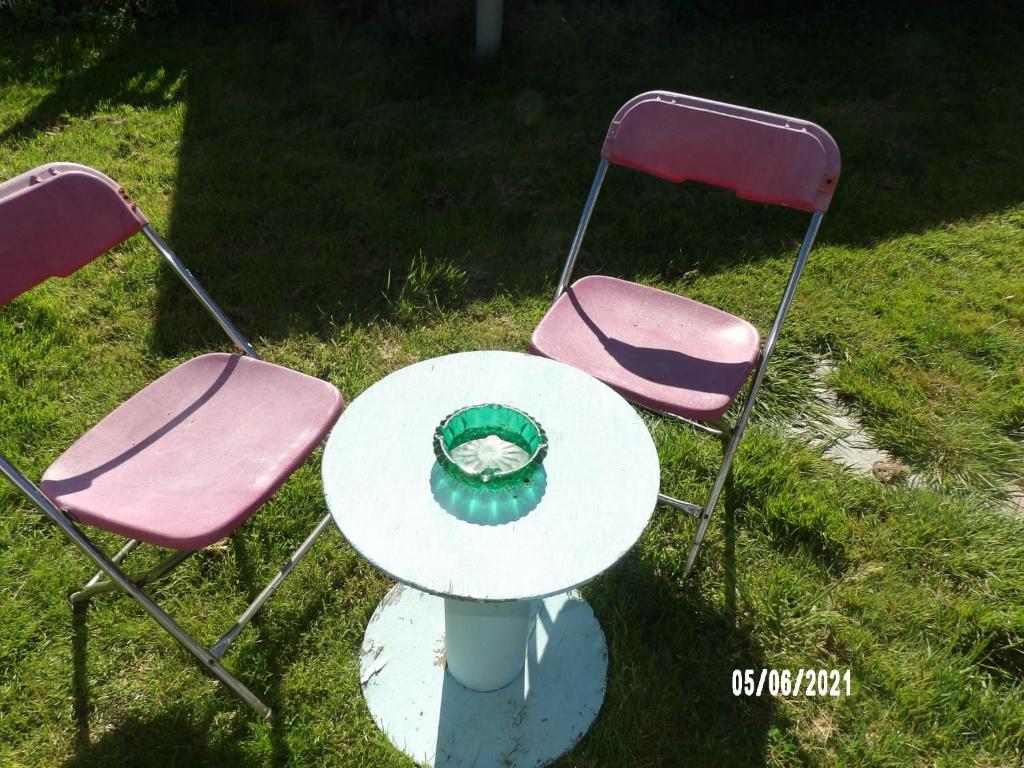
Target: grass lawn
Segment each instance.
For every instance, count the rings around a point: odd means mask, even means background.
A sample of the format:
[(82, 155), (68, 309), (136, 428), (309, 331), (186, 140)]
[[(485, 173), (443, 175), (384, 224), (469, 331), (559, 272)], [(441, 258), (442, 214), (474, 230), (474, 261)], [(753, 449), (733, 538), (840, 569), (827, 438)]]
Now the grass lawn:
[[(523, 349), (550, 298), (611, 117), (630, 95), (653, 88), (676, 90), (805, 117), (826, 126), (843, 150), (844, 171), (793, 309), (757, 414), (692, 579), (681, 574), (694, 522), (662, 508), (634, 551), (586, 590), (610, 643), (609, 689), (596, 725), (560, 766), (1019, 766), (1024, 745), (1024, 522), (993, 511), (1001, 489), (1024, 475), (1024, 168), (1023, 15), (1002, 6), (881, 12), (835, 6), (782, 18), (727, 22), (700, 15), (672, 17), (650, 2), (634, 13), (569, 4), (508, 11), (505, 52), (483, 67), (448, 40), (408, 36), (379, 22), (356, 24), (319, 10), (224, 23), (167, 20), (100, 44), (64, 32), (30, 33), (0, 26), (0, 179), (53, 159), (93, 164), (120, 182), (266, 358), (336, 382), (349, 401), (384, 374), (417, 360), (465, 349)], [(126, 598), (104, 596), (74, 616), (63, 596), (90, 576), (88, 562), (6, 484), (0, 488), (0, 765), (409, 766), (377, 730), (359, 693), (358, 649), (368, 618), (390, 584), (330, 531), (225, 660), (279, 715), (263, 724), (208, 678)], [(0, 311), (0, 450), (34, 478), (81, 432), (143, 385), (192, 355), (230, 344), (140, 237), (66, 280), (52, 280)], [(807, 217), (612, 168), (578, 268), (666, 287), (748, 317), (763, 329), (769, 324)], [(153, 591), (158, 600), (202, 641), (214, 641), (324, 512), (316, 456), (235, 538), (194, 558)], [(836, 364), (828, 379), (880, 443), (930, 482), (926, 488), (887, 486), (844, 472), (783, 430), (785, 423), (815, 422), (809, 375), (824, 359)], [(853, 695), (836, 699), (733, 697), (732, 669), (850, 668)], [(698, 501), (717, 464), (717, 446), (683, 429), (652, 420), (667, 492)]]

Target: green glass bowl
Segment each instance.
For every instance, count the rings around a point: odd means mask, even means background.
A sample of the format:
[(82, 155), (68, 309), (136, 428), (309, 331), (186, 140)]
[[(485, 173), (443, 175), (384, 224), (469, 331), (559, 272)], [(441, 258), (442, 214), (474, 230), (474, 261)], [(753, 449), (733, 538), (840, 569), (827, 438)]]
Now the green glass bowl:
[(523, 411), (499, 404), (482, 404), (461, 409), (447, 416), (436, 429), (433, 438), (434, 451), (439, 464), (453, 477), (472, 487), (502, 488), (527, 481), (544, 460), (548, 447), (546, 435), (540, 424)]

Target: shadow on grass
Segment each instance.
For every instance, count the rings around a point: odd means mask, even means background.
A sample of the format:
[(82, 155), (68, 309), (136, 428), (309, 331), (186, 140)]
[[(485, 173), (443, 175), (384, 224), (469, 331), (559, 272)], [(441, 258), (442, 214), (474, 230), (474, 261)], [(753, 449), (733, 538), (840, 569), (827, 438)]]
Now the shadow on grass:
[(72, 659), (73, 669), (72, 692), (72, 703), (75, 726), (75, 747), (78, 754), (86, 752), (89, 747), (89, 699), (90, 689), (87, 670), (87, 651), (88, 637), (87, 624), (88, 602), (72, 604)]
[(764, 665), (763, 651), (744, 628), (736, 625), (728, 609), (702, 598), (694, 581), (682, 586), (642, 565), (638, 556), (631, 555), (588, 593), (608, 638), (610, 663), (608, 693), (596, 726), (584, 742), (583, 755), (593, 740), (596, 756), (622, 751), (623, 764), (716, 766), (744, 768), (766, 765), (767, 735), (775, 720), (775, 705), (772, 697), (737, 697), (731, 692), (733, 669), (761, 669)]
[[(630, 10), (565, 18), (545, 7), (508, 11), (506, 50), (491, 66), (477, 66), (466, 52), (426, 40), (408, 40), (374, 23), (353, 24), (316, 6), (311, 11), (225, 26), (175, 22), (114, 44), (91, 66), (60, 81), (59, 86), (1, 138), (14, 141), (59, 122), (63, 114), (89, 115), (106, 103), (153, 107), (184, 98), (187, 108), (168, 234), (171, 243), (248, 336), (277, 339), (299, 332), (322, 334), (334, 323), (367, 323), (392, 312), (394, 297), (409, 286), (414, 262), (421, 264), (410, 301), (452, 307), (497, 294), (540, 295), (549, 290), (570, 240), (608, 122), (619, 105), (640, 90), (668, 88), (795, 114), (818, 121), (835, 135), (844, 155), (843, 177), (821, 241), (859, 245), (998, 210), (1018, 202), (1024, 136), (1017, 130), (1024, 104), (1009, 75), (1024, 66), (1020, 48), (1005, 40), (1018, 12), (994, 5), (989, 14), (959, 12), (951, 5), (934, 7), (926, 17), (906, 9), (836, 7), (795, 18), (734, 23), (689, 18), (684, 25), (621, 26)], [(689, 185), (676, 186), (615, 168), (611, 170), (579, 268), (626, 277), (678, 277), (694, 267), (707, 274), (748, 259), (791, 254), (806, 222), (803, 213), (771, 210)], [(201, 310), (168, 270), (161, 281), (154, 344), (161, 354), (219, 338)], [(466, 273), (466, 282), (452, 281), (451, 265)]]
[[(40, 132), (61, 130), (66, 116), (75, 117), (92, 115), (105, 103), (140, 108), (158, 108), (178, 102), (183, 98), (181, 79), (184, 73), (184, 59), (158, 41), (149, 41), (143, 46), (138, 39), (131, 37), (111, 44), (96, 62), (84, 64), (56, 82), (55, 87), (20, 120), (9, 126), (0, 135), (0, 142), (16, 142), (30, 138)], [(73, 162), (77, 158), (66, 158)]]
[[(228, 704), (209, 709), (203, 721), (197, 722), (194, 709), (162, 701), (155, 709), (162, 713), (155, 718), (119, 720), (116, 728), (92, 744), (90, 720), (91, 710), (88, 668), (88, 601), (72, 606), (72, 705), (75, 728), (75, 757), (64, 764), (65, 768), (91, 766), (151, 766), (158, 755), (162, 765), (199, 765), (248, 764), (251, 757), (235, 747), (249, 735), (248, 725), (256, 716), (224, 688), (221, 692)], [(291, 758), (282, 721), (278, 716), (282, 706), (281, 682), (285, 672), (281, 660), (294, 657), (294, 646), (317, 619), (345, 574), (338, 574), (332, 582), (324, 585), (324, 595), (309, 595), (300, 614), (289, 619), (286, 631), (281, 631), (265, 621), (262, 609), (243, 632), (259, 634), (259, 641), (255, 648), (238, 654), (226, 665), (271, 708), (275, 715), (270, 722), (270, 766), (287, 766)], [(244, 531), (231, 536), (232, 548), (238, 570), (239, 584), (248, 605), (265, 586), (258, 579), (246, 544)], [(216, 729), (208, 727), (221, 709), (235, 707), (241, 715), (227, 733), (219, 723)], [(174, 645), (172, 652), (181, 653), (183, 661), (202, 673), (202, 668), (184, 651)], [(154, 624), (152, 629), (165, 642), (173, 646), (173, 640)], [(130, 598), (116, 594), (102, 599), (123, 599), (130, 604)], [(217, 742), (211, 742), (210, 735), (218, 732)]]
[[(254, 616), (245, 631), (257, 632), (266, 645), (265, 659), (268, 677), (268, 687), (263, 699), (273, 711), (277, 712), (281, 699), (281, 680), (282, 676), (281, 659), (285, 651), (279, 638), (274, 638), (264, 629), (263, 614), (262, 610)], [(231, 537), (233, 550), (238, 567), (240, 579), (240, 586), (244, 591), (246, 603), (250, 604), (260, 593), (263, 587), (258, 581), (246, 546), (244, 532), (240, 531)], [(279, 718), (271, 719), (271, 766), (282, 766), (288, 763), (289, 753), (286, 741), (283, 735)], [(309, 628), (315, 616), (308, 615), (302, 625), (302, 629)]]
[(157, 763), (164, 766), (179, 766), (243, 764), (245, 755), (236, 746), (243, 741), (247, 730), (244, 719), (239, 719), (238, 725), (229, 734), (221, 736), (216, 743), (209, 742), (210, 724), (217, 711), (210, 711), (204, 719), (196, 720), (195, 710), (168, 705), (158, 707), (159, 714), (154, 717), (119, 719), (117, 725), (93, 742), (90, 737), (90, 690), (87, 667), (88, 630), (87, 625), (88, 603), (78, 603), (72, 609), (72, 657), (73, 665), (72, 702), (75, 725), (75, 756), (62, 764), (64, 768), (151, 766)]
[(243, 721), (233, 731), (220, 737), (215, 743), (210, 743), (209, 735), (213, 713), (202, 719), (197, 720), (193, 711), (171, 707), (161, 709), (157, 716), (146, 718), (135, 717), (124, 719), (94, 742), (80, 748), (75, 756), (62, 764), (62, 768), (130, 768), (136, 766), (143, 768), (159, 765), (168, 768), (175, 766), (217, 766), (229, 764), (247, 765), (246, 753), (236, 746), (244, 741), (247, 731)]
[[(733, 672), (753, 669), (755, 674), (766, 667), (764, 649), (737, 616), (736, 542), (739, 500), (730, 472), (713, 524), (722, 528), (722, 594), (708, 593), (701, 571), (714, 552), (703, 549), (692, 576), (683, 576), (683, 557), (663, 570), (645, 559), (638, 547), (586, 591), (604, 629), (609, 647), (608, 692), (598, 720), (576, 754), (586, 758), (591, 748), (602, 764), (615, 755), (614, 764), (754, 768), (768, 764), (769, 740), (772, 729), (787, 730), (787, 716), (777, 710), (776, 701), (766, 690), (762, 696), (733, 695)], [(656, 514), (677, 515), (686, 552), (696, 530), (695, 520), (660, 506)], [(788, 756), (800, 765), (812, 762), (799, 744), (790, 744)]]

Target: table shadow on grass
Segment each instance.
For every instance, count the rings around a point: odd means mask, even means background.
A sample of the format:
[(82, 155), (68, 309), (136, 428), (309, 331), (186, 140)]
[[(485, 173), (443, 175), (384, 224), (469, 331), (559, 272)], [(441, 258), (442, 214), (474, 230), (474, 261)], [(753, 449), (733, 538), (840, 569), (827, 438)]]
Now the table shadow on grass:
[(622, 749), (623, 764), (751, 768), (766, 765), (768, 730), (777, 725), (776, 706), (772, 697), (735, 697), (731, 690), (733, 669), (762, 669), (765, 654), (748, 631), (735, 623), (732, 604), (718, 605), (704, 599), (696, 583), (682, 584), (658, 574), (633, 553), (586, 591), (605, 630), (609, 647), (609, 687), (601, 715), (581, 749), (585, 757), (589, 740), (593, 738), (595, 755), (608, 755)]
[[(590, 755), (602, 764), (754, 768), (768, 764), (768, 735), (773, 727), (784, 726), (772, 697), (735, 697), (731, 691), (733, 669), (763, 669), (765, 652), (736, 616), (736, 496), (730, 474), (714, 533), (724, 537), (721, 553), (713, 546), (704, 549), (702, 557), (722, 557), (724, 597), (720, 603), (706, 598), (700, 568), (687, 580), (657, 572), (637, 549), (585, 590), (604, 632), (608, 649), (607, 693), (597, 719), (570, 753), (554, 766), (585, 764)], [(449, 675), (445, 677), (436, 750), (442, 763), (468, 751), (480, 734), (464, 733), (464, 693)], [(511, 712), (541, 720), (547, 715), (543, 692), (538, 700), (532, 692), (505, 688), (501, 693)], [(532, 637), (527, 657), (530, 679), (543, 679), (544, 663), (566, 663), (558, 657), (558, 641), (554, 653), (540, 656)], [(548, 636), (560, 637), (558, 626), (542, 613), (538, 620), (545, 623)], [(684, 537), (693, 536), (693, 521), (680, 515)], [(508, 756), (509, 764), (515, 764), (516, 752)], [(797, 744), (793, 753), (805, 757)], [(537, 745), (523, 745), (524, 752)], [(521, 677), (511, 684), (522, 686)]]
[[(736, 547), (737, 497), (730, 472), (721, 505), (691, 576), (681, 575), (686, 549), (681, 549), (677, 570), (665, 574), (644, 556), (640, 545), (584, 591), (602, 624), (609, 647), (609, 686), (601, 714), (575, 755), (585, 759), (591, 748), (602, 763), (617, 754), (621, 763), (688, 768), (695, 765), (721, 768), (754, 768), (768, 764), (768, 735), (773, 728), (786, 728), (772, 697), (737, 697), (732, 694), (732, 670), (764, 668), (765, 652), (747, 628), (737, 621)], [(706, 584), (716, 570), (701, 568), (713, 557), (722, 557), (722, 602), (713, 599), (717, 589)], [(696, 522), (672, 510), (658, 509), (656, 514), (678, 515), (681, 540), (688, 546), (696, 529)], [(720, 535), (724, 543), (720, 553), (713, 540)], [(794, 753), (806, 758), (798, 745)]]

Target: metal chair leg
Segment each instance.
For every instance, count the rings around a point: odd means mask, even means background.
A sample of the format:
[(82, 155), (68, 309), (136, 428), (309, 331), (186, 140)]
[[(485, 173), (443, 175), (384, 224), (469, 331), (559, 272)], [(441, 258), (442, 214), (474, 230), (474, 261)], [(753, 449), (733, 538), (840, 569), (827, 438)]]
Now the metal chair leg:
[[(143, 575), (132, 579), (135, 584), (140, 587), (160, 579), (183, 562), (195, 552), (194, 550), (177, 550), (156, 565)], [(119, 586), (111, 580), (99, 581), (94, 577), (87, 585), (80, 590), (71, 594), (68, 599), (74, 605), (98, 594), (119, 590)]]
[(196, 642), (184, 629), (158, 606), (135, 584), (125, 579), (120, 586), (139, 603), (142, 608), (181, 645), (200, 662), (203, 667), (220, 682), (264, 719), (270, 719), (273, 711), (245, 685), (226, 669), (215, 656)]
[[(197, 642), (172, 618), (165, 612), (133, 581), (129, 578), (69, 521), (65, 519), (62, 527), (69, 536), (108, 576), (113, 586), (129, 594), (151, 617), (197, 660), (216, 679), (223, 684), (236, 696), (264, 719), (270, 719), (272, 710), (240, 681), (220, 664), (219, 660)], [(153, 568), (147, 576), (154, 573), (162, 575), (193, 553), (189, 551), (180, 551)]]
[(265, 704), (242, 683), (224, 668), (216, 658), (188, 635), (183, 628), (161, 609), (133, 582), (122, 572), (112, 560), (78, 529), (77, 525), (62, 512), (29, 480), (0, 454), (0, 472), (8, 478), (43, 512), (61, 529), (63, 533), (107, 575), (113, 583), (133, 597), (146, 612), (190, 653), (218, 680), (240, 699), (264, 718), (271, 717), (271, 709)]
[(680, 510), (693, 517), (700, 517), (703, 509), (700, 505), (678, 499), (659, 492), (658, 498), (659, 502), (666, 504)]
[[(723, 460), (714, 484), (707, 500), (699, 515), (698, 529), (690, 549), (684, 571), (684, 576), (689, 574), (693, 567), (719, 497), (723, 489), (731, 468), (732, 462), (744, 431), (749, 414), (749, 408), (745, 407), (740, 419), (732, 430), (725, 448)], [(752, 406), (753, 394), (749, 394), (748, 403)]]
[(685, 574), (689, 573), (694, 563), (717, 500), (723, 488), (739, 442), (749, 421), (755, 401), (791, 302), (795, 294), (796, 288), (823, 217), (823, 211), (816, 210), (813, 214), (767, 339), (764, 345), (756, 367), (756, 371), (741, 412), (733, 429), (718, 476), (703, 512), (696, 537), (687, 560)]
[(266, 602), (280, 586), (295, 566), (299, 562), (332, 522), (332, 516), (328, 513), (320, 522), (314, 530), (296, 550), (282, 568), (247, 608), (232, 627), (210, 648), (210, 654), (218, 659), (223, 657), (230, 645)]
[[(131, 538), (111, 559), (116, 564), (121, 563), (129, 553), (139, 546), (141, 542)], [(102, 570), (96, 572), (93, 577), (89, 580), (83, 588), (83, 590), (88, 588), (99, 582), (104, 575)]]
[[(282, 568), (248, 607), (235, 624), (208, 650), (201, 647), (188, 635), (142, 591), (141, 587), (164, 576), (196, 552), (184, 550), (176, 551), (156, 565), (140, 578), (127, 581), (128, 586), (108, 572), (110, 580), (100, 581), (94, 577), (88, 584), (69, 598), (72, 604), (80, 603), (97, 594), (121, 589), (136, 599), (169, 633), (207, 668), (214, 677), (226, 685), (232, 692), (264, 718), (271, 717), (271, 710), (242, 683), (221, 665), (220, 661), (230, 645), (279, 587), (324, 532), (331, 525), (332, 516), (328, 513), (296, 550)], [(174, 631), (158, 617), (154, 610), (179, 631)], [(121, 560), (130, 549), (127, 545), (117, 556)], [(106, 571), (100, 571), (100, 577)]]

